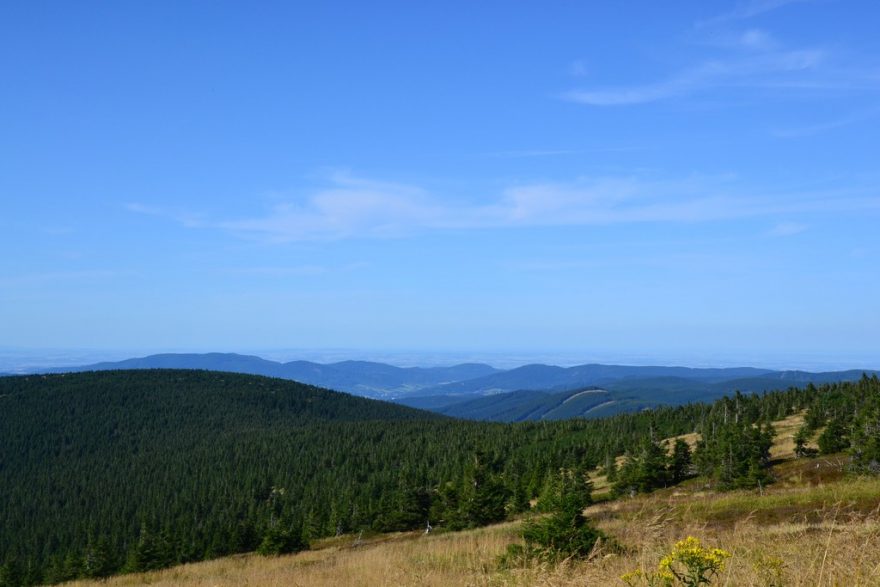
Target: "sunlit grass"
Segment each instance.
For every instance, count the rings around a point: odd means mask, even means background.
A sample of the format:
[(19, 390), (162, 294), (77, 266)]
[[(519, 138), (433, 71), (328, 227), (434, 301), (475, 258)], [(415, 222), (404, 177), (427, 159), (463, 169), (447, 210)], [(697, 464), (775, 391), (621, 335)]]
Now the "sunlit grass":
[[(624, 548), (600, 548), (590, 560), (508, 569), (500, 567), (497, 560), (510, 544), (518, 541), (518, 521), (470, 531), (424, 535), (420, 532), (365, 537), (345, 536), (315, 542), (312, 551), (274, 558), (246, 555), (187, 565), (156, 572), (115, 577), (104, 583), (79, 582), (74, 585), (217, 587), (247, 585), (328, 587), (347, 586), (544, 586), (625, 585), (619, 577), (636, 569), (653, 573), (662, 557), (681, 539), (690, 535), (732, 554), (712, 585), (765, 586), (775, 583), (793, 587), (836, 586), (880, 586), (880, 479), (843, 477), (844, 457), (786, 461), (773, 468), (778, 481), (764, 489), (721, 493), (707, 489), (699, 479), (650, 495), (600, 503), (586, 510), (592, 519)], [(796, 417), (778, 425), (776, 454), (788, 458), (787, 438), (801, 423)]]

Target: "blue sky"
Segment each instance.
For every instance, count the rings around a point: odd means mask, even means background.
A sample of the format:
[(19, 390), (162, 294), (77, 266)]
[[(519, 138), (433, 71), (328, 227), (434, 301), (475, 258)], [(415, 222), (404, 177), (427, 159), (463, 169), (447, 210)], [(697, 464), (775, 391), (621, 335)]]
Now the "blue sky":
[(361, 352), (432, 351), (647, 358), (683, 363), (728, 362), (737, 356), (781, 363), (806, 356), (877, 367), (880, 362), (880, 229), (880, 3), (864, 0), (735, 0), (727, 2), (252, 2), (9, 2), (0, 7), (0, 247), (0, 347), (158, 350), (351, 349)]

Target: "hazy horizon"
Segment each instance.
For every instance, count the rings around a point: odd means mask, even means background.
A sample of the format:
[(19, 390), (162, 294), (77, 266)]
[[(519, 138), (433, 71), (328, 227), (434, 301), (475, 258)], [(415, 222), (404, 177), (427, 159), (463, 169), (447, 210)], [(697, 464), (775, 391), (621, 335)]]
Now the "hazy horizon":
[(753, 354), (731, 354), (720, 356), (648, 353), (590, 352), (507, 351), (396, 350), (334, 349), (29, 349), (0, 348), (0, 372), (15, 373), (41, 368), (64, 368), (169, 353), (175, 354), (230, 353), (255, 356), (272, 361), (285, 362), (300, 360), (326, 364), (350, 360), (379, 362), (402, 367), (420, 367), (449, 366), (464, 363), (484, 363), (500, 369), (509, 369), (536, 363), (566, 367), (593, 363), (638, 366), (677, 366), (699, 368), (753, 367), (781, 370), (827, 371), (859, 369), (880, 370), (880, 361), (872, 357), (813, 355), (772, 356)]

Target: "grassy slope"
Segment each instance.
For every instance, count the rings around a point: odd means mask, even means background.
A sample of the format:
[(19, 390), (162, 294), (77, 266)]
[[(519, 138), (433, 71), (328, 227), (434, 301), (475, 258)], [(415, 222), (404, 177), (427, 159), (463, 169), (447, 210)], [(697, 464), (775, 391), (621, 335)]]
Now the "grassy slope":
[[(781, 558), (784, 586), (847, 585), (880, 585), (880, 479), (845, 478), (843, 457), (794, 461), (791, 436), (801, 422), (799, 416), (777, 423), (777, 441), (773, 451), (777, 481), (763, 491), (707, 492), (698, 479), (648, 496), (600, 503), (587, 511), (601, 528), (628, 548), (623, 554), (600, 550), (591, 561), (566, 563), (560, 566), (507, 570), (497, 568), (496, 559), (517, 536), (518, 523), (514, 522), (468, 532), (427, 535), (412, 533), (379, 536), (363, 540), (348, 536), (317, 543), (312, 551), (274, 559), (248, 555), (177, 567), (159, 572), (112, 578), (106, 585), (206, 586), (259, 585), (337, 586), (342, 585), (623, 585), (619, 575), (636, 568), (651, 571), (676, 540), (692, 534), (709, 545), (723, 548), (734, 554), (717, 585), (768, 585), (775, 571), (773, 557)], [(81, 581), (75, 585), (100, 585)]]

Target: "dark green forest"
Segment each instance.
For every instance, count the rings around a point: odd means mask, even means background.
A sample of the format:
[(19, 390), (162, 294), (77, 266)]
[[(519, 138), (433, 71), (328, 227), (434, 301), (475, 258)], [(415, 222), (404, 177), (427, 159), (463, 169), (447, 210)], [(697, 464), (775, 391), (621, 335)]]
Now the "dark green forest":
[[(505, 424), (465, 421), (277, 379), (241, 374), (179, 370), (141, 370), (5, 377), (0, 380), (0, 585), (24, 585), (150, 569), (241, 552), (283, 553), (305, 548), (309, 540), (343, 533), (434, 528), (454, 530), (496, 522), (528, 509), (530, 500), (545, 495), (563, 470), (580, 474), (600, 466), (616, 479), (615, 492), (619, 495), (667, 486), (699, 473), (721, 489), (773, 482), (768, 469), (773, 420), (807, 409), (805, 432), (833, 429), (835, 443), (819, 441), (821, 451), (851, 451), (853, 471), (872, 473), (880, 467), (880, 384), (876, 376), (852, 383), (837, 383), (756, 395), (739, 394), (711, 403), (659, 409), (601, 419)], [(658, 440), (691, 431), (704, 435), (694, 454), (678, 444), (670, 458)], [(616, 470), (614, 456), (628, 454), (625, 465)]]

